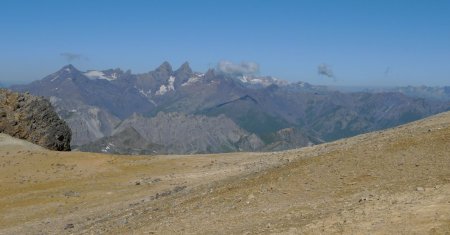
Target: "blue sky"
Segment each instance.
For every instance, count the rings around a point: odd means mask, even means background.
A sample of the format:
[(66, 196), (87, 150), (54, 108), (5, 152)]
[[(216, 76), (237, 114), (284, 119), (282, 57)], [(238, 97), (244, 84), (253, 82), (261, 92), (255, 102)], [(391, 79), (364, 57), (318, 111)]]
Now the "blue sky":
[[(235, 62), (250, 61), (260, 64), (260, 75), (270, 75), (291, 81), (304, 81), (312, 83), (347, 86), (438, 85), (450, 85), (450, 1), (437, 0), (429, 1), (400, 0), (354, 1), (347, 0), (337, 1), (242, 0), (238, 1), (165, 0), (158, 1), (118, 0), (110, 1), (90, 0), (64, 1), (0, 0), (0, 82), (21, 82), (39, 79), (55, 71), (69, 62), (61, 53), (72, 53), (80, 56), (70, 62), (81, 70), (114, 68), (131, 69), (135, 74), (152, 70), (164, 61), (169, 61), (175, 68), (188, 60), (195, 71), (203, 71), (223, 60)], [(334, 79), (318, 74), (318, 67), (325, 63), (335, 76)]]

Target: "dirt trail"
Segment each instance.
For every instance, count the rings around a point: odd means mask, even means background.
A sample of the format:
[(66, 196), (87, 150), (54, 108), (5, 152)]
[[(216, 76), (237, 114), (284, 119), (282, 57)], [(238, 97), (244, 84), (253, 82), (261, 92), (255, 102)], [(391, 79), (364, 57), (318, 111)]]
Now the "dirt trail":
[(0, 137), (0, 234), (128, 234), (132, 232), (136, 234), (275, 234), (361, 233), (380, 234), (390, 233), (409, 234), (435, 233), (440, 234), (450, 231), (450, 113), (445, 113), (430, 118), (389, 130), (376, 132), (317, 146), (277, 153), (247, 153), (181, 156), (117, 156), (76, 152), (64, 153), (47, 151), (24, 144), (16, 144), (4, 136)]

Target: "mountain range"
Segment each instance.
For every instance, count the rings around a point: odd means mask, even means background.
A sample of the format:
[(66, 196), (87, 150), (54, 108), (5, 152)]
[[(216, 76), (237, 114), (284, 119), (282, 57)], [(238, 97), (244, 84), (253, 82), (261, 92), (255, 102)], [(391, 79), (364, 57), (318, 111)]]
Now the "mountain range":
[(115, 153), (134, 153), (138, 154), (169, 153), (199, 153), (245, 151), (265, 151), (280, 150), (306, 146), (394, 126), (415, 120), (450, 109), (450, 100), (409, 96), (399, 91), (345, 93), (329, 89), (324, 86), (316, 86), (303, 82), (290, 83), (270, 76), (260, 76), (241, 74), (228, 74), (212, 68), (204, 73), (194, 72), (187, 62), (174, 71), (168, 62), (164, 62), (156, 69), (147, 73), (137, 74), (117, 69), (81, 71), (69, 64), (56, 72), (29, 84), (10, 87), (11, 89), (47, 97), (54, 106), (59, 115), (67, 122), (72, 131), (72, 147), (79, 150)]

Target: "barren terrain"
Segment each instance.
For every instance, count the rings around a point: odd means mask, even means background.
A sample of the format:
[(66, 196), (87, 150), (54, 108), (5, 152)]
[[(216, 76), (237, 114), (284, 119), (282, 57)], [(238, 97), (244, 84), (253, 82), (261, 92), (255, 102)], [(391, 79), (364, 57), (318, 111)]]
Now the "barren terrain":
[(172, 156), (121, 156), (76, 152), (52, 152), (5, 135), (0, 135), (0, 234), (229, 234), (326, 234), (333, 233), (356, 234), (444, 234), (450, 232), (450, 114), (448, 112), (396, 128), (362, 135), (330, 143), (283, 152)]

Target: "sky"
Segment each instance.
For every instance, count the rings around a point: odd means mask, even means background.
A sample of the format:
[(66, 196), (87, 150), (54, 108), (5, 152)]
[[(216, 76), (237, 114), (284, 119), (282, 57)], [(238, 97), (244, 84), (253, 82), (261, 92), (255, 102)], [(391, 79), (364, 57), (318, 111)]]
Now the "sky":
[(450, 0), (383, 0), (371, 1), (349, 0), (292, 0), (229, 0), (225, 1), (207, 0), (116, 0), (112, 1), (100, 0), (39, 0), (0, 0), (0, 83), (22, 83), (40, 79), (69, 63), (81, 70), (119, 68), (137, 73), (149, 72), (165, 61), (170, 62), (175, 69), (187, 60), (194, 71), (201, 72), (225, 62), (239, 64), (243, 62), (258, 65), (257, 75), (268, 75), (293, 82), (303, 81), (315, 84), (341, 86), (391, 86), (422, 85), (435, 86), (450, 85)]

